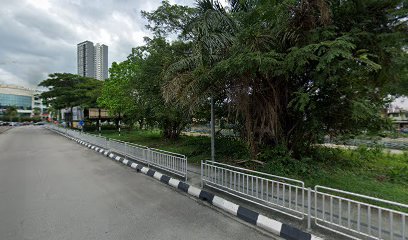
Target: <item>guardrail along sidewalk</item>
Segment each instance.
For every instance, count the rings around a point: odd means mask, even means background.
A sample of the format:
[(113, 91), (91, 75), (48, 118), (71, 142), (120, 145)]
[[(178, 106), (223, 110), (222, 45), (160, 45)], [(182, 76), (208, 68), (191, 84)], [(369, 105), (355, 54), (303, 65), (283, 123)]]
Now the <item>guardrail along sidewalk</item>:
[(48, 127), (63, 134), (76, 138), (111, 151), (144, 163), (174, 174), (187, 180), (187, 156), (180, 154), (157, 149), (151, 148), (144, 146), (118, 140), (95, 135), (66, 128), (62, 128), (54, 125), (48, 125)]
[(212, 161), (201, 161), (201, 178), (202, 184), (255, 204), (263, 206), (297, 219), (307, 221), (308, 228), (312, 228), (312, 220), (316, 227), (323, 228), (353, 239), (375, 239), (408, 240), (408, 205), (385, 200), (322, 186), (317, 186), (313, 189), (305, 187), (303, 181), (268, 174)]

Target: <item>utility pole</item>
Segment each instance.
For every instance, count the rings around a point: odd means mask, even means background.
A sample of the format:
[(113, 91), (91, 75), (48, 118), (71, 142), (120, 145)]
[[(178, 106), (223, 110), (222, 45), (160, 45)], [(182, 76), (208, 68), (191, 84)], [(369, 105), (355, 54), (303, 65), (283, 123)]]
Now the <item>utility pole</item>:
[(119, 132), (119, 136), (121, 136), (121, 125), (120, 127), (121, 121), (121, 116), (119, 111), (118, 127)]
[(99, 136), (101, 136), (101, 110), (102, 109), (98, 108), (99, 117), (98, 121), (98, 125), (99, 129), (98, 130), (99, 132)]
[(212, 95), (211, 97), (211, 160), (214, 161), (215, 161), (215, 124), (214, 107), (214, 100)]

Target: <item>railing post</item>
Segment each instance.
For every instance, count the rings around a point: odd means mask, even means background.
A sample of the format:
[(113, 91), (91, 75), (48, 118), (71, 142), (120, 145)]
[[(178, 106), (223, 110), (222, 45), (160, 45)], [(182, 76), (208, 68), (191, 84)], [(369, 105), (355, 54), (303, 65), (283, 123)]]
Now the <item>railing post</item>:
[(308, 194), (307, 197), (308, 201), (306, 202), (308, 202), (307, 213), (307, 230), (310, 231), (311, 229), (311, 217), (312, 219), (311, 212), (311, 206), (312, 202), (311, 197), (311, 189), (309, 186), (308, 190)]
[(186, 177), (186, 181), (187, 181), (188, 167), (188, 160), (186, 156), (185, 158), (185, 165)]
[(201, 160), (201, 173), (200, 178), (201, 184), (201, 188), (203, 188), (203, 160)]
[(149, 152), (148, 157), (148, 162), (147, 160), (148, 167), (150, 167), (150, 163), (153, 159), (153, 152), (149, 147), (148, 149), (148, 154)]
[(148, 163), (150, 160), (150, 148), (147, 148), (145, 152), (145, 161)]

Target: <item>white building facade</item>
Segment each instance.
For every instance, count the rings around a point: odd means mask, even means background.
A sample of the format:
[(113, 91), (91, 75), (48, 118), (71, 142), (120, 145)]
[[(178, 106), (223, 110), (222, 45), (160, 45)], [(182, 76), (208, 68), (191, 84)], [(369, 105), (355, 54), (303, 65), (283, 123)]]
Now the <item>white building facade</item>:
[(48, 109), (43, 103), (42, 99), (39, 98), (40, 91), (26, 88), (20, 86), (8, 85), (0, 85), (0, 114), (4, 114), (4, 113), (7, 108), (12, 106), (17, 108), (17, 111), (20, 116), (28, 117), (32, 117), (37, 114), (39, 114), (42, 116), (48, 114)]
[(95, 46), (95, 55), (94, 53), (95, 59), (95, 79), (102, 80), (104, 80), (108, 78), (108, 46), (101, 44), (97, 43)]

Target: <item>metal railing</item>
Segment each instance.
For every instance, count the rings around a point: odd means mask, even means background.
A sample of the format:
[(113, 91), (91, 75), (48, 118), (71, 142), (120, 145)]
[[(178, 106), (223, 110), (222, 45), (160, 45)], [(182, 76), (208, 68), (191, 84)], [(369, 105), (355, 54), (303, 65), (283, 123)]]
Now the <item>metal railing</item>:
[(76, 133), (70, 136), (72, 136), (92, 144), (103, 148), (108, 149), (108, 144), (110, 140), (108, 138), (91, 134), (83, 133), (77, 131), (73, 131)]
[[(408, 209), (408, 205), (398, 203), (358, 194), (322, 186), (315, 186), (315, 221), (316, 225), (354, 239), (361, 239), (361, 237), (366, 237), (370, 239), (408, 240), (407, 225), (408, 213), (396, 210), (397, 208)], [(390, 206), (388, 208), (382, 206)]]
[(314, 190), (305, 188), (303, 181), (268, 174), (211, 161), (201, 161), (201, 178), (202, 184), (256, 204), (266, 207), (301, 220), (307, 218), (308, 228), (311, 228), (311, 219), (315, 219), (315, 225), (353, 239), (373, 239), (408, 240), (408, 205), (380, 199), (350, 192), (340, 190), (322, 186), (316, 186)]
[(145, 146), (135, 144), (118, 140), (81, 132), (74, 130), (60, 127), (53, 125), (46, 126), (64, 135), (79, 139), (81, 140), (108, 150), (147, 164), (149, 166), (151, 165), (184, 178), (187, 180), (187, 157), (180, 154), (157, 149), (149, 148)]
[(170, 152), (162, 150), (150, 148), (146, 154), (147, 156), (147, 162), (151, 165), (161, 168), (164, 170), (171, 171), (175, 174), (182, 176), (185, 175), (186, 181), (187, 179), (187, 170), (188, 172), (187, 163), (187, 157), (184, 155)]
[(304, 186), (304, 182), (297, 180), (273, 175), (220, 163), (206, 160), (201, 162), (201, 177), (202, 183), (235, 196), (262, 206), (273, 209), (284, 214), (300, 219), (304, 219), (305, 213), (305, 195), (306, 191)]

